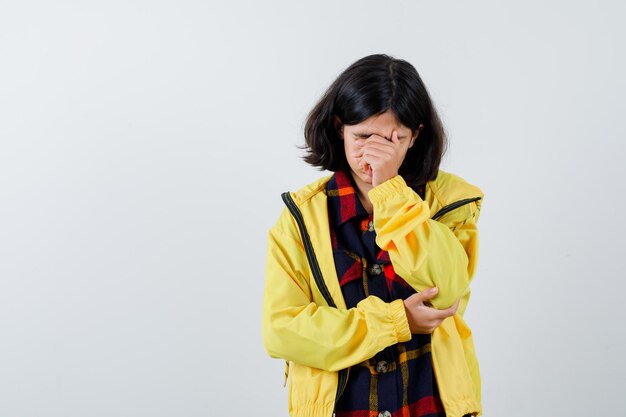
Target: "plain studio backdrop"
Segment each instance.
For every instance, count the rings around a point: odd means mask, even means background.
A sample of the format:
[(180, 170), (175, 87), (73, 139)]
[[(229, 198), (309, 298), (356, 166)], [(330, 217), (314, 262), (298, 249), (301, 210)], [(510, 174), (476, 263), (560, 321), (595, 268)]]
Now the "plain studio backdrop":
[(626, 67), (622, 2), (540, 1), (377, 1), (336, 2), (88, 1), (0, 1), (0, 417), (287, 416), (287, 389), (282, 387), (284, 361), (267, 357), (260, 334), (267, 232), (282, 210), (281, 191), (295, 190), (325, 174), (302, 162), (303, 125), (308, 111), (336, 76), (355, 60), (375, 52), (409, 60), (418, 69), (445, 123), (451, 144), (441, 167), (480, 187), (485, 194), (480, 223), (480, 256), (466, 317), (472, 329), (482, 374), (484, 416), (557, 416), (626, 415), (625, 248), (625, 146), (624, 103)]

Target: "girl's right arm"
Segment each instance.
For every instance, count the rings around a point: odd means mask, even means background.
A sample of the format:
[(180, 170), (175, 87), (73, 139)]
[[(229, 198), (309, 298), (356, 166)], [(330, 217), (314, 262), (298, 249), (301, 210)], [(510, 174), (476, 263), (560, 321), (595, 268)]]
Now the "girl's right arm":
[(360, 301), (355, 308), (341, 309), (324, 305), (318, 305), (312, 301), (307, 259), (301, 241), (274, 226), (268, 236), (265, 285), (262, 312), (262, 335), (265, 348), (270, 356), (329, 371), (337, 371), (367, 360), (388, 346), (412, 339), (403, 300), (399, 299), (388, 303), (375, 296), (370, 296)]

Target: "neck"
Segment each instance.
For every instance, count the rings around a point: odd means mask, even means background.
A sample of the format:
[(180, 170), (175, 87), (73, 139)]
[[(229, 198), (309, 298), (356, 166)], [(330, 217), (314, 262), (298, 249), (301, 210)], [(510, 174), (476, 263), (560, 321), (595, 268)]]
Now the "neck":
[(368, 213), (368, 214), (372, 214), (373, 210), (373, 206), (369, 199), (368, 193), (369, 189), (370, 191), (374, 186), (370, 183), (363, 182), (358, 176), (353, 173), (352, 172), (352, 176), (356, 185), (356, 191), (358, 196), (363, 206)]

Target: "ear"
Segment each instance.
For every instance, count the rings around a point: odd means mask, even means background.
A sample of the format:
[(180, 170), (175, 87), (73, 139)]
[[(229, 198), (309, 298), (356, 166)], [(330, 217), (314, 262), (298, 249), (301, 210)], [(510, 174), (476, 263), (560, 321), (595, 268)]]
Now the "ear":
[(418, 128), (415, 132), (411, 139), (409, 146), (410, 149), (414, 144), (420, 132), (424, 127), (423, 123), (422, 125), (421, 123)]
[(343, 124), (341, 123), (341, 119), (336, 115), (334, 115), (334, 123), (335, 129), (336, 129), (341, 140), (343, 140), (344, 139), (343, 134)]

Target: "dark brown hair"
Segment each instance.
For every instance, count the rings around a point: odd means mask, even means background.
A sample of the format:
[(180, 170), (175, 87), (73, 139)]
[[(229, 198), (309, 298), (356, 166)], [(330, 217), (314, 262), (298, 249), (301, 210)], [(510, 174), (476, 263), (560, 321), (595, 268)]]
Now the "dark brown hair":
[(333, 117), (337, 115), (343, 124), (352, 125), (357, 124), (372, 116), (391, 110), (402, 124), (415, 133), (421, 124), (425, 125), (415, 143), (407, 152), (399, 173), (409, 185), (415, 186), (436, 178), (441, 160), (447, 146), (447, 140), (443, 126), (426, 89), (416, 69), (406, 61), (383, 54), (375, 54), (360, 59), (351, 65), (334, 81), (308, 115), (304, 129), (305, 145), (299, 148), (306, 150), (307, 154), (303, 157), (304, 161), (323, 170), (335, 171), (349, 168), (344, 151), (344, 146)]

